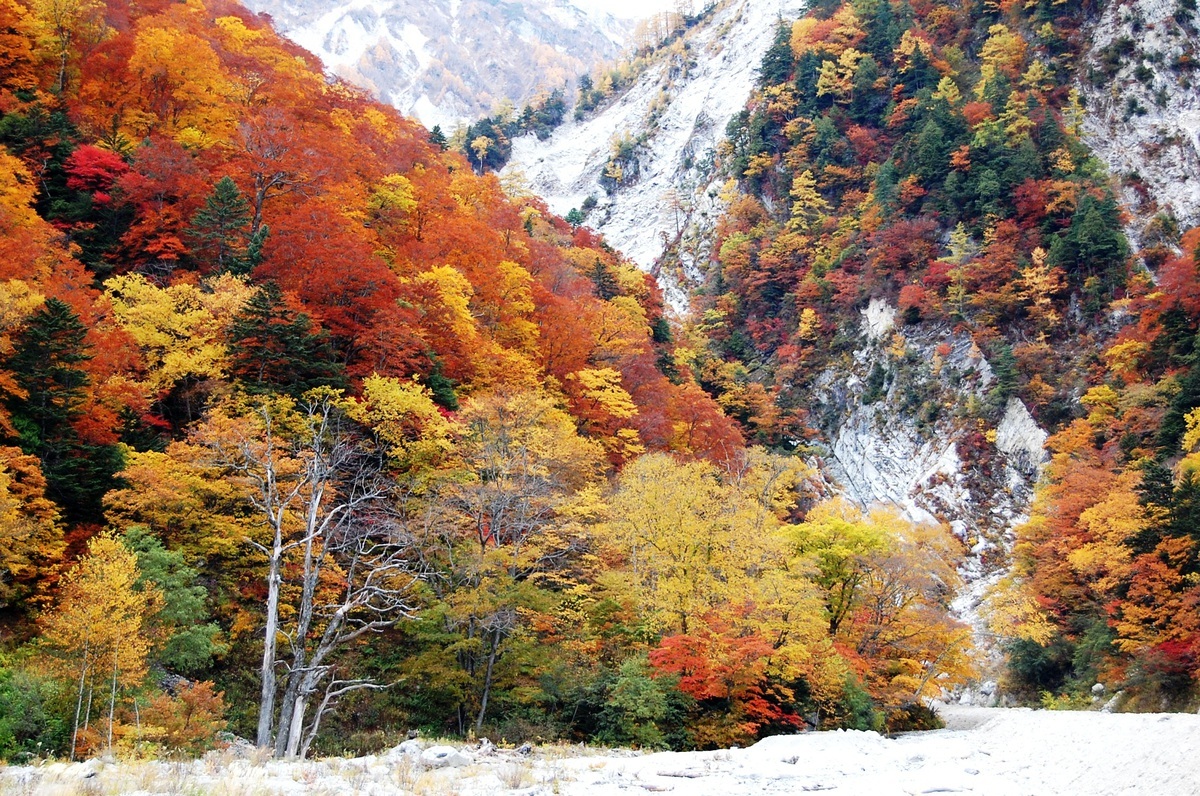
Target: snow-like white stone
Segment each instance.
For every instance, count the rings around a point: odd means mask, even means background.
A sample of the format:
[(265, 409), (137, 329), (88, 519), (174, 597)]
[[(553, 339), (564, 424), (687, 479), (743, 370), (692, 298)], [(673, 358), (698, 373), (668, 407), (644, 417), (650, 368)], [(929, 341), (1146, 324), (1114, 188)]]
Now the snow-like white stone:
[(889, 304), (885, 299), (875, 298), (870, 301), (867, 309), (863, 311), (863, 327), (864, 333), (868, 340), (872, 342), (880, 341), (894, 329), (898, 309)]
[(1022, 401), (1012, 397), (1007, 404), (1005, 413), (997, 428), (996, 447), (1008, 456), (1009, 460), (1024, 473), (1038, 474), (1047, 457), (1045, 444), (1049, 436), (1047, 432), (1038, 425)]
[(437, 745), (428, 748), (420, 753), (420, 763), (429, 768), (458, 767), (470, 765), (472, 760), (468, 754), (451, 746)]
[(412, 738), (401, 743), (388, 752), (388, 757), (419, 757), (424, 750), (423, 745), (419, 739)]
[[(886, 738), (872, 732), (836, 731), (767, 738), (748, 748), (702, 752), (639, 754), (618, 750), (583, 750), (560, 747), (523, 758), (508, 749), (464, 767), (419, 771), (420, 788), (412, 770), (374, 758), (310, 761), (227, 762), (218, 754), (190, 765), (173, 762), (129, 762), (99, 767), (58, 762), (0, 768), (0, 793), (49, 793), (102, 792), (154, 796), (181, 793), (356, 794), (406, 796), (414, 791), (478, 796), (514, 791), (515, 778), (536, 785), (519, 792), (573, 796), (627, 796), (634, 793), (669, 792), (690, 796), (820, 793), (881, 796), (966, 792), (991, 796), (1122, 796), (1129, 794), (1192, 796), (1200, 791), (1200, 716), (991, 709), (950, 705), (939, 707), (948, 729)], [(81, 774), (90, 771), (95, 775), (82, 782)]]

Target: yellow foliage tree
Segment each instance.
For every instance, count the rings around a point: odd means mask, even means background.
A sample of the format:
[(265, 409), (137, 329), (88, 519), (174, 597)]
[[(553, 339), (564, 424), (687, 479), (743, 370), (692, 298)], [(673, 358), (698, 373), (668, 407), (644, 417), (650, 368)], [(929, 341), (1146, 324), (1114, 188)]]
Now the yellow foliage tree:
[(840, 499), (817, 506), (791, 534), (798, 553), (808, 558), (816, 569), (816, 581), (824, 593), (829, 634), (856, 662), (874, 697), (890, 708), (935, 695), (943, 688), (964, 682), (973, 672), (971, 629), (949, 616), (949, 603), (959, 584), (956, 567), (961, 555), (960, 545), (944, 526), (911, 523), (895, 509), (879, 508), (866, 513)]
[(149, 397), (157, 397), (181, 381), (224, 377), (227, 351), (225, 343), (226, 334), (237, 313), (255, 291), (243, 278), (225, 274), (209, 280), (202, 287), (180, 282), (165, 288), (157, 287), (138, 273), (110, 278), (105, 284), (105, 293), (117, 324), (132, 337), (140, 348), (145, 376), (144, 386)]
[[(208, 42), (198, 36), (171, 26), (146, 25), (138, 31), (128, 69), (141, 84), (141, 93), (149, 102), (148, 110), (158, 127), (185, 146), (204, 148), (233, 140), (238, 116), (229, 100), (237, 94), (224, 72), (219, 57)], [(143, 135), (150, 130), (133, 130), (135, 134)]]
[(429, 390), (415, 382), (379, 376), (375, 374), (364, 381), (361, 399), (347, 403), (348, 415), (374, 430), (387, 446), (395, 465), (410, 476), (416, 476), (439, 465), (450, 452), (457, 428), (438, 409)]
[(4, 540), (0, 546), (0, 608), (10, 608), (36, 592), (38, 580), (46, 577), (52, 565), (59, 560), (64, 549), (63, 532), (58, 523), (58, 511), (55, 505), (45, 497), (45, 482), (37, 458), (24, 454), (17, 448), (0, 447), (0, 539)]
[(65, 576), (56, 606), (42, 617), (43, 641), (63, 672), (76, 679), (77, 689), (72, 742), (72, 758), (76, 754), (90, 725), (93, 699), (98, 688), (102, 699), (108, 690), (107, 748), (112, 748), (116, 704), (121, 692), (140, 683), (146, 675), (150, 640), (145, 625), (161, 606), (161, 593), (151, 588), (135, 588), (140, 573), (136, 554), (124, 547), (115, 535), (106, 532), (89, 541), (87, 553)]

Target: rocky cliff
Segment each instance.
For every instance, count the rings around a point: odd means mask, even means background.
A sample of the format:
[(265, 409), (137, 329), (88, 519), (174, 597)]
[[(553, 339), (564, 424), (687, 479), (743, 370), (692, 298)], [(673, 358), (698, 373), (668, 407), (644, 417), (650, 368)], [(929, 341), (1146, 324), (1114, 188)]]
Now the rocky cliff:
[[(530, 135), (515, 141), (509, 170), (522, 172), (533, 190), (545, 198), (553, 210), (562, 214), (595, 201), (586, 223), (606, 235), (612, 244), (649, 271), (657, 269), (666, 250), (678, 249), (683, 272), (662, 274), (671, 299), (678, 308), (686, 304), (684, 284), (699, 276), (700, 264), (708, 261), (710, 234), (723, 206), (719, 184), (725, 178), (714, 170), (717, 146), (723, 140), (728, 121), (745, 106), (757, 79), (757, 69), (781, 19), (795, 19), (803, 11), (803, 0), (725, 0), (651, 62), (635, 82), (596, 113), (563, 125), (545, 142)], [(620, 166), (620, 178), (605, 177), (614, 161)]]
[(1146, 228), (1156, 215), (1172, 218), (1184, 229), (1200, 224), (1200, 94), (1196, 81), (1200, 79), (1196, 3), (1183, 0), (1131, 0), (1107, 3), (1097, 20), (1084, 31), (1089, 44), (1080, 72), (1079, 87), (1085, 102), (1084, 140), (1119, 181), (1123, 202), (1132, 215), (1128, 231), (1135, 245), (1150, 246), (1160, 243), (1161, 223)]

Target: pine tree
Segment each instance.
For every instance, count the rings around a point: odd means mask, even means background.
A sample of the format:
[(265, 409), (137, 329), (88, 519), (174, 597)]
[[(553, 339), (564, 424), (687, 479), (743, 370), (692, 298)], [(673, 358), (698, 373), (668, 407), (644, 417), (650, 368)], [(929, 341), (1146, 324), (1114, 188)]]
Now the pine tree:
[(80, 439), (72, 424), (81, 416), (90, 379), (80, 365), (91, 359), (85, 340), (87, 329), (70, 307), (56, 298), (49, 298), (41, 309), (31, 316), (26, 327), (14, 342), (14, 351), (7, 364), (25, 397), (10, 400), (10, 407), (22, 450), (39, 458), (47, 483), (47, 493), (63, 508), (68, 520), (93, 519), (100, 515), (100, 500), (111, 484), (112, 475), (121, 467), (121, 457), (117, 447), (89, 444)]
[(426, 385), (429, 389), (435, 403), (450, 411), (457, 411), (460, 407), (455, 389), (456, 383), (444, 374), (443, 362), (434, 356), (434, 365), (432, 370), (425, 380)]
[(596, 295), (602, 299), (609, 300), (620, 294), (619, 286), (615, 278), (605, 264), (597, 257), (590, 277), (595, 285)]
[(793, 56), (790, 41), (791, 27), (781, 23), (777, 28), (773, 42), (764, 55), (760, 68), (760, 82), (764, 85), (770, 86), (786, 82), (790, 76), (793, 64)]
[(261, 259), (261, 250), (266, 234), (265, 226), (254, 236), (249, 233), (251, 217), (250, 205), (231, 178), (227, 176), (217, 182), (211, 195), (206, 198), (205, 205), (194, 215), (189, 231), (194, 240), (194, 254), (215, 273), (249, 274)]
[(447, 150), (448, 144), (448, 140), (440, 126), (441, 125), (435, 125), (430, 132), (429, 141), (443, 151)]
[(144, 527), (133, 526), (121, 537), (124, 547), (136, 554), (140, 574), (134, 586), (136, 591), (156, 590), (162, 594), (162, 607), (148, 625), (153, 644), (150, 651), (155, 660), (174, 672), (191, 675), (210, 667), (214, 655), (224, 651), (226, 647), (216, 641), (220, 635), (220, 627), (208, 621), (209, 614), (206, 604), (207, 592), (204, 586), (198, 585), (199, 571), (187, 565), (183, 553), (167, 550), (154, 534)]
[(242, 381), (251, 392), (278, 391), (298, 396), (307, 390), (320, 386), (344, 386), (343, 367), (336, 359), (326, 331), (315, 329), (308, 314), (295, 312), (287, 304), (278, 285), (268, 281), (258, 290), (232, 324), (230, 347), (231, 373)]
[(22, 438), (33, 444), (46, 438), (53, 428), (78, 417), (89, 381), (87, 374), (77, 366), (90, 359), (85, 346), (86, 328), (68, 305), (56, 298), (50, 298), (30, 319), (26, 329), (18, 338), (9, 366), (27, 397), (20, 409), (28, 425), (22, 431)]

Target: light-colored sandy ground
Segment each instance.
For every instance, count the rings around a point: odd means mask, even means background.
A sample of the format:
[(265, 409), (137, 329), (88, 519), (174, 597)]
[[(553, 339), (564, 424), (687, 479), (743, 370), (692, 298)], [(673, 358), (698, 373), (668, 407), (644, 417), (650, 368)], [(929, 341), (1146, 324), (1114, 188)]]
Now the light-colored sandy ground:
[(431, 768), (422, 762), (419, 749), (363, 758), (291, 762), (266, 761), (228, 750), (189, 762), (56, 763), (0, 769), (0, 794), (176, 794), (230, 796), (369, 794), (435, 796), (501, 794), (605, 796), (668, 792), (688, 796), (825, 793), (860, 795), (960, 793), (999, 796), (1095, 796), (1135, 794), (1194, 796), (1200, 793), (1200, 716), (1173, 714), (1105, 714), (951, 707), (944, 710), (948, 729), (890, 739), (866, 732), (833, 732), (769, 738), (749, 748), (711, 752), (646, 754), (567, 747), (540, 748), (527, 755), (501, 749), (482, 754), (467, 746), (457, 767)]

